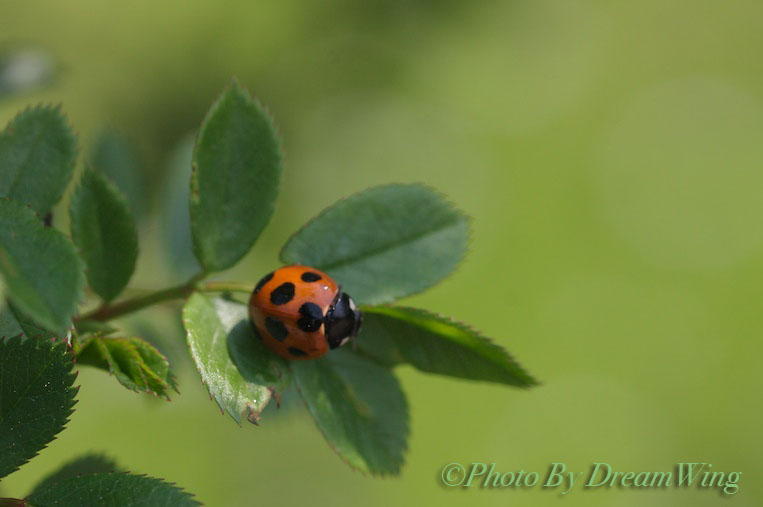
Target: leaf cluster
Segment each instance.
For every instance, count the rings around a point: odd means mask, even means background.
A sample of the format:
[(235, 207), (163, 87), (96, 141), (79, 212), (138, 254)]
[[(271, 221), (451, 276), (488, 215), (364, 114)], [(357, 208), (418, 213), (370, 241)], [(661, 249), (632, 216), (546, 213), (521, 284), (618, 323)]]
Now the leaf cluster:
[[(73, 410), (77, 388), (73, 386), (75, 360), (108, 370), (125, 387), (164, 396), (177, 386), (166, 359), (153, 346), (141, 338), (110, 336), (116, 330), (104, 324), (77, 319), (87, 288), (106, 305), (124, 290), (134, 270), (138, 250), (137, 230), (124, 196), (99, 170), (85, 169), (70, 204), (71, 238), (52, 226), (52, 212), (74, 175), (77, 151), (76, 137), (58, 107), (38, 106), (19, 113), (0, 134), (0, 266), (6, 303), (0, 306), (0, 479), (19, 468), (49, 444), (66, 425)], [(189, 494), (171, 484), (145, 476), (114, 472), (114, 466), (98, 456), (87, 456), (66, 465), (38, 485), (25, 499), (0, 499), (1, 505), (101, 505), (105, 502), (122, 505), (198, 505)]]
[[(351, 467), (375, 475), (398, 474), (403, 464), (409, 432), (409, 408), (395, 368), (404, 364), (426, 373), (525, 388), (536, 382), (503, 347), (466, 325), (422, 309), (398, 305), (397, 301), (430, 288), (450, 275), (466, 256), (470, 219), (437, 191), (422, 184), (390, 184), (367, 189), (329, 206), (293, 234), (280, 251), (281, 263), (309, 265), (328, 273), (361, 305), (366, 318), (355, 345), (316, 360), (291, 362), (273, 354), (258, 338), (250, 322), (246, 305), (229, 297), (213, 296), (213, 292), (241, 290), (241, 285), (206, 280), (238, 263), (251, 249), (275, 211), (282, 175), (282, 150), (274, 124), (265, 108), (235, 81), (218, 98), (203, 121), (194, 146), (188, 197), (192, 250), (201, 270), (184, 284), (137, 297), (120, 299), (136, 267), (139, 249), (137, 228), (130, 202), (109, 177), (109, 168), (85, 167), (69, 202), (70, 235), (51, 227), (50, 215), (75, 173), (77, 148), (74, 134), (58, 108), (41, 106), (24, 110), (0, 133), (0, 268), (8, 304), (0, 313), (0, 351), (11, 361), (25, 355), (37, 359), (0, 371), (1, 410), (42, 409), (47, 395), (57, 407), (32, 423), (12, 411), (0, 416), (0, 444), (9, 450), (0, 457), (0, 471), (10, 472), (41, 449), (62, 428), (73, 404), (71, 361), (104, 369), (126, 388), (165, 397), (178, 389), (167, 359), (145, 339), (121, 333), (105, 322), (166, 300), (185, 299), (182, 314), (190, 354), (213, 400), (237, 422), (259, 423), (265, 406), (294, 386), (329, 444)], [(85, 504), (96, 495), (122, 502), (135, 491), (155, 505), (190, 502), (184, 493), (151, 478), (96, 471), (83, 476), (65, 477), (39, 487), (27, 500), (42, 505), (57, 497)], [(47, 361), (59, 366), (43, 370), (53, 377), (36, 392), (34, 370)], [(106, 143), (95, 162), (108, 166), (120, 150)], [(30, 395), (10, 404), (4, 398), (20, 392)]]
[[(26, 337), (19, 335), (12, 338), (0, 338), (0, 446), (0, 479), (16, 470), (48, 445), (66, 425), (72, 413), (78, 388), (73, 385), (75, 377), (73, 372), (74, 358), (71, 349), (64, 341)], [(109, 459), (99, 455), (86, 455), (62, 466), (59, 470), (40, 481), (25, 499), (0, 499), (0, 505), (31, 506), (73, 505), (82, 506), (116, 505), (153, 506), (187, 506), (200, 505), (190, 495), (174, 485), (158, 479), (117, 471), (116, 465)]]
[[(330, 352), (326, 357), (307, 361), (290, 361), (280, 358), (263, 346), (251, 324), (246, 305), (196, 292), (187, 301), (182, 312), (190, 351), (210, 395), (235, 421), (258, 422), (264, 405), (294, 384), (329, 445), (353, 468), (377, 475), (398, 474), (403, 463), (409, 430), (408, 405), (393, 368), (404, 363), (424, 372), (522, 387), (534, 386), (535, 380), (501, 347), (465, 325), (420, 309), (388, 305), (431, 287), (452, 273), (466, 254), (470, 219), (437, 192), (421, 184), (391, 184), (371, 188), (342, 200), (318, 214), (294, 234), (281, 249), (280, 260), (285, 264), (309, 265), (329, 273), (363, 308), (366, 318), (355, 349)], [(250, 249), (274, 210), (281, 170), (279, 139), (265, 110), (234, 81), (211, 108), (202, 125), (194, 150), (191, 192), (191, 225), (195, 256), (208, 273), (232, 267)]]

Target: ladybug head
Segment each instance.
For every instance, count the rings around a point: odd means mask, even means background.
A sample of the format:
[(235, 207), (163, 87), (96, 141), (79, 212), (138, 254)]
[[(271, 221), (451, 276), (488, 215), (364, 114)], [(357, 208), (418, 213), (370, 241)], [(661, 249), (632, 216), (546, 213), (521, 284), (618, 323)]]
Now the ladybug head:
[(331, 349), (337, 348), (343, 345), (358, 334), (362, 321), (362, 313), (357, 307), (352, 298), (340, 289), (335, 299), (326, 314), (325, 323), (325, 327), (327, 340)]

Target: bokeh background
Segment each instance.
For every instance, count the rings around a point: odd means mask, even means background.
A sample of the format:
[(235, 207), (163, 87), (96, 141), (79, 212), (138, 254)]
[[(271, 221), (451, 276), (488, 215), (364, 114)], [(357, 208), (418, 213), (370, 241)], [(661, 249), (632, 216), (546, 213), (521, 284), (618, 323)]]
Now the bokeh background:
[[(250, 255), (222, 278), (252, 282), (277, 265), (277, 249), (302, 222), (339, 198), (377, 183), (421, 181), (440, 189), (474, 218), (471, 253), (459, 271), (441, 285), (407, 302), (470, 322), (510, 350), (544, 385), (527, 391), (429, 376), (404, 368), (399, 371), (412, 409), (412, 435), (406, 466), (400, 478), (376, 479), (352, 472), (328, 448), (294, 392), (288, 392), (285, 407), (265, 413), (261, 427), (238, 427), (210, 401), (184, 349), (177, 305), (142, 314), (121, 324), (156, 341), (176, 365), (182, 394), (167, 403), (127, 391), (100, 371), (81, 370), (79, 402), (67, 430), (36, 459), (0, 484), (1, 496), (25, 494), (40, 477), (64, 461), (87, 451), (103, 451), (126, 469), (174, 480), (209, 505), (538, 505), (557, 504), (594, 506), (761, 505), (762, 409), (763, 191), (763, 6), (760, 2), (551, 0), (526, 1), (347, 0), (260, 2), (134, 1), (126, 2), (0, 0), (0, 53), (28, 48), (43, 52), (55, 75), (47, 85), (0, 100), (0, 124), (31, 102), (60, 102), (80, 135), (80, 169), (87, 163), (123, 168), (114, 171), (140, 218), (141, 253), (133, 287), (150, 288), (181, 280), (193, 269), (185, 223), (189, 146), (207, 107), (234, 74), (271, 108), (283, 136), (287, 167), (275, 218)], [(583, 472), (595, 461), (607, 461), (620, 471), (665, 471), (684, 460), (712, 462), (715, 470), (743, 472), (738, 494), (724, 499), (716, 490), (574, 490), (563, 498), (557, 490), (465, 490), (440, 486), (440, 469), (449, 462), (496, 462), (500, 471), (546, 471), (555, 460)], [(66, 227), (65, 201), (53, 217), (57, 226)]]

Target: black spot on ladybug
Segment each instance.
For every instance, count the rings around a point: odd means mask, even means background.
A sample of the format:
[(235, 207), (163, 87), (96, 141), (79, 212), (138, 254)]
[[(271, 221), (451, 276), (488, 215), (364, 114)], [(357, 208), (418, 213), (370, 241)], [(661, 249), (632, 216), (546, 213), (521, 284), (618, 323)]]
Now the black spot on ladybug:
[(297, 357), (304, 357), (308, 355), (307, 352), (304, 351), (300, 349), (294, 347), (290, 347), (289, 346), (288, 351), (292, 356)]
[(277, 305), (282, 305), (287, 303), (292, 300), (294, 296), (295, 288), (294, 284), (290, 282), (285, 282), (272, 291), (270, 295), (270, 300), (272, 304)]
[(277, 319), (270, 316), (265, 318), (265, 327), (272, 337), (278, 341), (282, 341), (288, 336), (288, 331), (283, 323)]
[(307, 271), (308, 272), (304, 272), (301, 276), (302, 281), (309, 282), (314, 282), (322, 279), (322, 276), (318, 274), (313, 272)]
[(254, 289), (254, 293), (256, 294), (260, 291), (263, 286), (273, 278), (275, 272), (271, 272), (263, 277), (257, 284)]
[(302, 317), (299, 318), (297, 322), (299, 329), (306, 332), (313, 332), (319, 329), (323, 321), (323, 314), (321, 308), (317, 305), (308, 301), (300, 307), (299, 312)]

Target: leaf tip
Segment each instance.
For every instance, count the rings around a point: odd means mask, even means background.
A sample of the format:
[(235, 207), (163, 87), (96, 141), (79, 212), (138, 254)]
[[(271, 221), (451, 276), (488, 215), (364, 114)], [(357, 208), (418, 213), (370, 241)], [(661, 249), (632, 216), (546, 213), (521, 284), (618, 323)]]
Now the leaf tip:
[(257, 411), (251, 404), (247, 403), (244, 410), (243, 414), (248, 421), (256, 426), (259, 426), (260, 416), (260, 411)]

